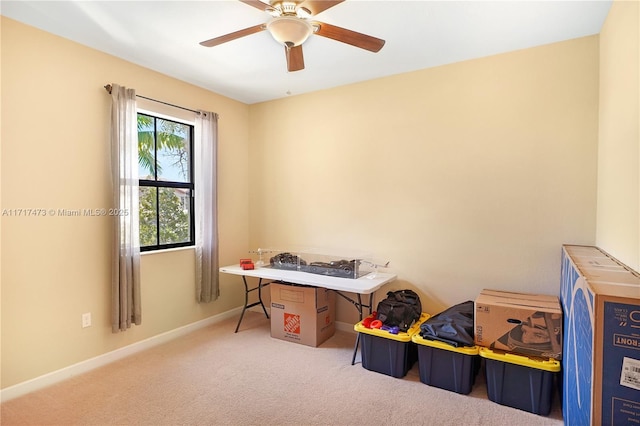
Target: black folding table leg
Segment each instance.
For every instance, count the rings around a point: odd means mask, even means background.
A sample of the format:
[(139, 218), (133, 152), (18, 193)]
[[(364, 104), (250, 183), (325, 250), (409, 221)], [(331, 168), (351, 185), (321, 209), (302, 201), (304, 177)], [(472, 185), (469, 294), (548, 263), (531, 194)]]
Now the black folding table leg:
[[(267, 319), (270, 319), (262, 299), (261, 292), (263, 287), (262, 282), (262, 278), (259, 279), (258, 286), (250, 289), (245, 276), (242, 276), (243, 281), (245, 289), (245, 300), (242, 312), (235, 330), (235, 333), (237, 333), (245, 312), (249, 308), (254, 306), (261, 305)], [(249, 293), (258, 289), (258, 301), (250, 304), (248, 300)], [(270, 281), (264, 285), (266, 286), (270, 284)]]
[(240, 316), (238, 323), (235, 330), (235, 333), (237, 333), (245, 312), (248, 307), (248, 296), (250, 291), (245, 276), (241, 276), (244, 284), (245, 290), (245, 299), (243, 309)]
[[(363, 321), (363, 307), (361, 298), (361, 294), (357, 293), (357, 297), (358, 301), (356, 306), (358, 310), (359, 314), (359, 321)], [(354, 365), (360, 341), (360, 334), (358, 331), (357, 335), (352, 359), (352, 365)], [(368, 310), (370, 315), (372, 311), (373, 293), (370, 293), (369, 296)]]
[(358, 331), (355, 344), (354, 349), (352, 360), (352, 365), (354, 365), (360, 341), (360, 334)]
[[(262, 307), (267, 319), (269, 319), (269, 314), (268, 314), (265, 306), (262, 299), (262, 292), (261, 294), (262, 288), (262, 278), (259, 279), (258, 288), (258, 294), (259, 302)], [(269, 284), (271, 283), (267, 283), (267, 285)]]

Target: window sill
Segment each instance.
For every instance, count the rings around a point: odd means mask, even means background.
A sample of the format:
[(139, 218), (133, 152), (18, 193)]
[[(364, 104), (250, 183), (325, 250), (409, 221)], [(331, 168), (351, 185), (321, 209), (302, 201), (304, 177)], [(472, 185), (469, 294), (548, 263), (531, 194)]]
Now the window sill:
[(185, 246), (187, 247), (182, 247), (166, 249), (157, 250), (149, 251), (142, 252), (140, 253), (141, 257), (149, 255), (159, 254), (172, 252), (188, 250), (194, 250), (196, 246)]

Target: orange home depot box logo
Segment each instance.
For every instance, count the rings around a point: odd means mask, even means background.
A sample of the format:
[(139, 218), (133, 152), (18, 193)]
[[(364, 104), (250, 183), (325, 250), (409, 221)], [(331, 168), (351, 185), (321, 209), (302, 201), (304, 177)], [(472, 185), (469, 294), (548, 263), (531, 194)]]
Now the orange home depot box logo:
[(284, 312), (284, 331), (295, 334), (300, 334), (300, 325), (301, 321), (300, 319), (300, 315), (295, 314), (291, 314)]

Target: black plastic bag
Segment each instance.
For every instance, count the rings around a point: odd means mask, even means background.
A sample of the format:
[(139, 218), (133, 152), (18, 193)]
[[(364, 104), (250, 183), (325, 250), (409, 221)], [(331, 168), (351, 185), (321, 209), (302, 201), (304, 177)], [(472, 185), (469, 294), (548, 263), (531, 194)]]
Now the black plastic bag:
[(468, 301), (453, 306), (442, 312), (428, 319), (420, 325), (420, 334), (424, 339), (440, 341), (451, 345), (455, 347), (474, 346), (474, 301)]
[(406, 332), (411, 327), (413, 323), (419, 319), (422, 313), (421, 301), (418, 295), (413, 290), (408, 290), (389, 291), (386, 298), (380, 301), (377, 308), (377, 319), (381, 321), (386, 326), (398, 326), (400, 331)]

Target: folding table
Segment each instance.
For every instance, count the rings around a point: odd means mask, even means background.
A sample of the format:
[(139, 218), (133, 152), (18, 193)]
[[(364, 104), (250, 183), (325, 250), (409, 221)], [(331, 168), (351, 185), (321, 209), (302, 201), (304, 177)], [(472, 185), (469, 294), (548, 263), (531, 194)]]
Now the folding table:
[[(278, 269), (267, 266), (258, 267), (252, 270), (243, 270), (240, 264), (220, 267), (220, 272), (241, 276), (245, 287), (245, 303), (235, 331), (237, 332), (246, 310), (251, 307), (260, 305), (268, 319), (269, 318), (266, 308), (262, 300), (262, 288), (267, 286), (272, 282), (290, 283), (324, 288), (332, 290), (337, 294), (353, 304), (358, 312), (360, 322), (363, 318), (363, 309), (367, 308), (370, 315), (373, 309), (373, 301), (374, 293), (385, 284), (393, 281), (397, 278), (395, 274), (379, 272), (375, 271), (356, 279), (336, 277), (293, 270)], [(258, 291), (258, 302), (249, 303), (249, 292)], [(257, 287), (249, 288), (247, 277), (258, 278), (258, 283)], [(356, 340), (352, 362), (354, 364), (359, 342), (360, 335), (358, 334)], [(355, 299), (349, 296), (343, 293), (355, 293)], [(362, 302), (363, 296), (368, 296), (367, 304)], [(270, 280), (264, 284), (262, 280)]]

